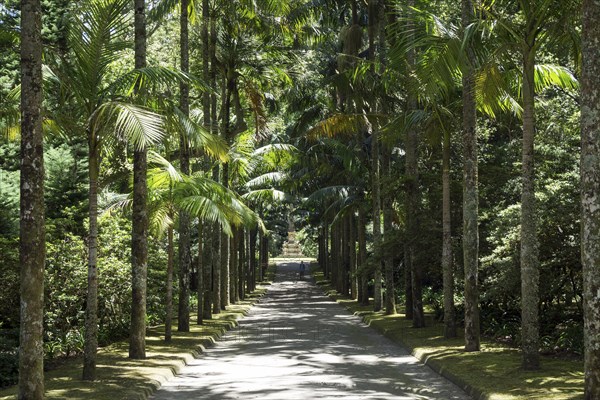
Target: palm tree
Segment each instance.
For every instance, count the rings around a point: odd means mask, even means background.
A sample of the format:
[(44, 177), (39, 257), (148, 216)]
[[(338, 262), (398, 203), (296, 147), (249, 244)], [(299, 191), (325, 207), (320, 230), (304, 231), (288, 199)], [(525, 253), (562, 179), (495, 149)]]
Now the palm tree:
[[(538, 68), (536, 57), (541, 44), (548, 40), (555, 40), (566, 31), (569, 21), (564, 18), (571, 13), (565, 11), (563, 2), (557, 3), (553, 0), (519, 0), (518, 11), (522, 18), (517, 19), (499, 14), (493, 8), (493, 3), (483, 9), (490, 14), (499, 27), (498, 36), (501, 52), (506, 47), (513, 47), (521, 58), (521, 88), (523, 111), (522, 117), (523, 127), (522, 152), (521, 231), (521, 308), (523, 367), (530, 370), (539, 369), (539, 264), (535, 191), (534, 146), (536, 124), (535, 117), (535, 104), (536, 94), (544, 83), (539, 77), (542, 68)], [(554, 69), (554, 79), (564, 86), (574, 86), (572, 77), (566, 70)]]
[(597, 45), (600, 40), (600, 6), (597, 2), (587, 0), (583, 1), (583, 26), (582, 71), (581, 82), (582, 86), (581, 111), (582, 147), (581, 151), (582, 207), (582, 256), (584, 287), (584, 298), (585, 376), (585, 399), (589, 400), (600, 398), (600, 296), (598, 289), (600, 278), (600, 252), (598, 248), (600, 241), (600, 220), (599, 209), (600, 183), (598, 179), (598, 162), (600, 155), (599, 133), (600, 129), (600, 112), (598, 99), (600, 95), (600, 50)]
[(83, 378), (87, 380), (95, 380), (96, 355), (98, 339), (97, 307), (98, 283), (97, 267), (98, 209), (98, 182), (100, 170), (100, 155), (111, 140), (128, 140), (139, 150), (162, 138), (161, 120), (157, 114), (129, 102), (127, 98), (136, 88), (136, 82), (146, 82), (171, 79), (178, 74), (159, 69), (146, 69), (136, 70), (110, 80), (109, 65), (121, 56), (122, 51), (131, 47), (131, 43), (124, 39), (128, 26), (128, 12), (130, 4), (127, 0), (101, 0), (82, 3), (76, 18), (72, 19), (71, 30), (67, 39), (75, 57), (58, 61), (48, 56), (48, 60), (52, 71), (51, 83), (60, 95), (60, 103), (72, 110), (69, 114), (57, 112), (54, 120), (63, 132), (80, 135), (88, 140), (89, 190), (88, 286), (86, 306), (86, 321)]
[[(146, 355), (145, 347), (146, 325), (146, 303), (148, 247), (147, 182), (147, 149), (143, 147), (134, 150), (133, 174), (134, 188), (132, 222), (132, 302), (129, 350), (129, 358), (136, 359), (144, 359)], [(135, 46), (135, 69), (142, 69), (146, 67), (146, 7), (145, 0), (134, 0), (135, 18), (134, 22), (135, 30), (134, 48)]]
[(41, 28), (41, 5), (39, 0), (27, 0), (21, 2), (21, 133), (21, 177), (20, 224), (21, 300), (19, 366), (19, 384), (18, 399), (40, 400), (44, 398), (43, 340), (43, 309), (45, 245), (44, 196), (44, 169), (42, 123), (42, 51)]
[[(479, 250), (478, 223), (478, 185), (477, 122), (474, 77), (474, 60), (472, 42), (469, 41), (466, 49), (468, 62), (465, 66), (462, 77), (463, 89), (463, 235), (462, 243), (465, 283), (464, 295), (465, 315), (464, 333), (465, 341), (465, 351), (480, 351), (479, 301), (478, 280)], [(462, 0), (462, 27), (464, 32), (473, 21), (474, 16), (472, 0)]]

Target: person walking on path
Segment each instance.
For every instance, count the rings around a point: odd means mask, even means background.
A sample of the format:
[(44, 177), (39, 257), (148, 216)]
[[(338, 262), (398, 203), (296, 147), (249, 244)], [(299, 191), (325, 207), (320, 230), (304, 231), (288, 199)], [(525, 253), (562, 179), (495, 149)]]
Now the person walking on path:
[(305, 266), (304, 261), (301, 261), (301, 263), (299, 267), (299, 278), (302, 279), (303, 279), (305, 271)]

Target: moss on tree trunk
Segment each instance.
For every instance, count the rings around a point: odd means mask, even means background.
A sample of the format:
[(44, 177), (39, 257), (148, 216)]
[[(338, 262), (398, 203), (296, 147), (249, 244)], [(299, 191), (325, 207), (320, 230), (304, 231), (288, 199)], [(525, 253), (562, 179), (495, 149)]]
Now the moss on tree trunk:
[(21, 5), (21, 168), (20, 203), (20, 337), (19, 360), (19, 382), (18, 399), (37, 400), (44, 398), (43, 341), (44, 272), (45, 256), (44, 175), (42, 120), (42, 52), (41, 29), (41, 6), (39, 0), (22, 0)]
[(582, 63), (581, 133), (582, 137), (581, 163), (582, 209), (581, 245), (583, 270), (584, 292), (585, 400), (600, 399), (600, 79), (600, 8), (600, 4), (592, 0), (584, 0)]

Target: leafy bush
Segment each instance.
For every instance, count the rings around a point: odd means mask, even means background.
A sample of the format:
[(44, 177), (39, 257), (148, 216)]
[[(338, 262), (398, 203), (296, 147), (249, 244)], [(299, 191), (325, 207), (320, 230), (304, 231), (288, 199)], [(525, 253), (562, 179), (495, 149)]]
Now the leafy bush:
[(0, 388), (13, 385), (17, 383), (18, 379), (18, 329), (2, 329), (0, 332)]

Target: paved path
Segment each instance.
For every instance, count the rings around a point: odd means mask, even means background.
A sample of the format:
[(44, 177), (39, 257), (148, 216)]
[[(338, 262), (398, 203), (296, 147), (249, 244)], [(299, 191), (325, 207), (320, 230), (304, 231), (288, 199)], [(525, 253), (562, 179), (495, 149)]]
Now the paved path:
[(241, 322), (239, 327), (225, 335), (220, 341), (185, 368), (179, 376), (165, 384), (154, 396), (154, 400), (205, 399), (272, 399), (276, 400), (299, 399), (432, 399), (455, 400), (469, 398), (463, 391), (421, 364), (404, 350), (362, 323), (339, 305), (326, 297), (308, 278), (297, 280), (298, 263), (279, 264), (276, 282), (271, 286), (268, 293)]

